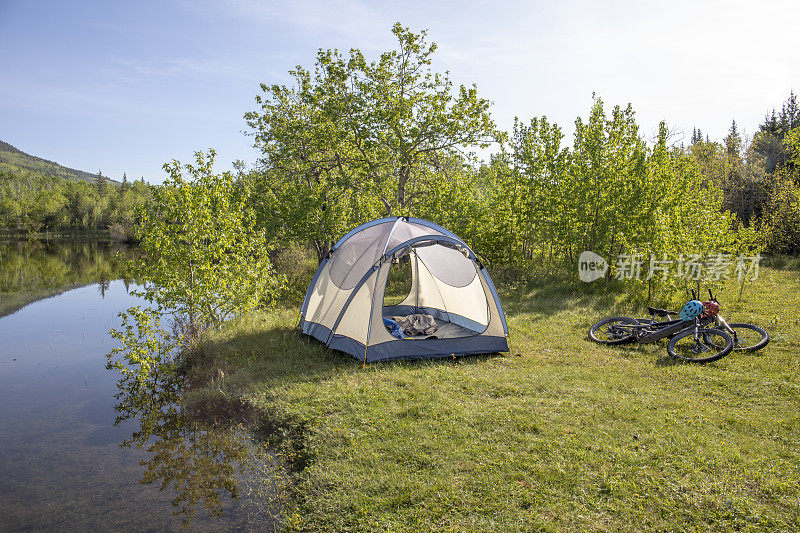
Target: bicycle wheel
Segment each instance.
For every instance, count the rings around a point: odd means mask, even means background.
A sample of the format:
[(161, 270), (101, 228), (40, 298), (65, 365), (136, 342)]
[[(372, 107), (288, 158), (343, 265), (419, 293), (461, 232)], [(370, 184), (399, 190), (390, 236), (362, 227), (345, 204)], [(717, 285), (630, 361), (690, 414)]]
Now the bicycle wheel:
[(629, 327), (619, 327), (627, 325), (639, 325), (638, 321), (632, 318), (626, 317), (611, 317), (599, 321), (590, 328), (589, 333), (589, 338), (594, 341), (602, 344), (611, 345), (617, 345), (633, 341), (636, 337), (636, 331)]
[(761, 327), (746, 323), (729, 323), (728, 325), (735, 331), (733, 350), (740, 351), (756, 351), (766, 346), (769, 341), (769, 333)]
[(714, 361), (730, 353), (733, 347), (733, 340), (727, 332), (711, 328), (699, 328), (696, 342), (694, 335), (695, 331), (693, 327), (679, 333), (668, 342), (667, 351), (670, 356), (689, 362), (702, 363)]

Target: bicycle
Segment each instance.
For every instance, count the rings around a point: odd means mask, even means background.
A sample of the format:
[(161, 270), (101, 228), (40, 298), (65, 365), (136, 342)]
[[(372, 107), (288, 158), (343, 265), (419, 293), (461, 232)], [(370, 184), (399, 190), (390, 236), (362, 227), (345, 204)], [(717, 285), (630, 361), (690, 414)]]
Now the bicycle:
[[(602, 344), (615, 345), (635, 342), (640, 343), (652, 343), (668, 337), (667, 353), (672, 357), (689, 362), (700, 363), (710, 362), (722, 358), (733, 350), (734, 343), (733, 338), (726, 330), (715, 327), (706, 327), (714, 321), (712, 317), (703, 317), (698, 307), (705, 309), (696, 298), (696, 294), (692, 291), (693, 299), (683, 307), (685, 312), (691, 305), (694, 316), (681, 313), (681, 318), (672, 320), (672, 316), (680, 313), (647, 306), (651, 319), (638, 319), (627, 317), (612, 317), (601, 320), (592, 326), (589, 331), (589, 339)], [(668, 319), (664, 321), (657, 321), (656, 317)]]
[[(724, 330), (732, 337), (734, 344), (733, 351), (748, 351), (753, 352), (762, 349), (768, 344), (770, 339), (769, 334), (766, 330), (758, 326), (748, 323), (728, 323), (718, 312), (711, 314), (714, 321), (715, 328)], [(718, 309), (719, 303), (709, 287), (708, 290), (710, 301), (716, 303)]]

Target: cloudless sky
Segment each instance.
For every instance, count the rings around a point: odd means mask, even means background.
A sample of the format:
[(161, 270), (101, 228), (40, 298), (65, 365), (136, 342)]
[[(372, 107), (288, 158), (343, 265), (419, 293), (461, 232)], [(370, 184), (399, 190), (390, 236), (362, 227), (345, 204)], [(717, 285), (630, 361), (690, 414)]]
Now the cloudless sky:
[(244, 112), (254, 109), (260, 83), (290, 83), (287, 71), (298, 64), (312, 68), (317, 48), (361, 49), (371, 58), (395, 45), (390, 29), (394, 22), (429, 31), (429, 39), (439, 44), (434, 68), (449, 71), (456, 83), (477, 83), (480, 95), (493, 101), (493, 114), (500, 128), (511, 129), (515, 115), (526, 121), (543, 114), (560, 124), (570, 138), (574, 118), (588, 114), (593, 91), (609, 105), (633, 103), (643, 134), (649, 139), (662, 119), (687, 139), (695, 125), (714, 140), (723, 138), (733, 118), (750, 135), (770, 109), (781, 106), (791, 90), (800, 90), (800, 2), (793, 0), (731, 1), (512, 1), (376, 1), (354, 0), (265, 2), (253, 0), (213, 0), (110, 1), (0, 0), (0, 138), (24, 151), (77, 169), (102, 173), (115, 179), (144, 177), (155, 184), (163, 181), (162, 163), (174, 159), (188, 161), (195, 150), (214, 146), (222, 169), (238, 158), (251, 164), (259, 157), (245, 134)]

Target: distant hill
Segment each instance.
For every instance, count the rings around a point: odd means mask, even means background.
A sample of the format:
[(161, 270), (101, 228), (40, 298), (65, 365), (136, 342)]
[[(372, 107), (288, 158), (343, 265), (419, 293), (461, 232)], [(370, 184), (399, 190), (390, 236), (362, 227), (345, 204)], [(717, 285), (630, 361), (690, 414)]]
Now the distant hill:
[[(30, 155), (1, 140), (0, 141), (0, 172), (30, 172), (50, 176), (56, 176), (75, 181), (83, 181), (94, 183), (98, 175), (87, 172), (66, 167), (54, 162), (38, 157)], [(117, 181), (104, 177), (105, 180), (111, 183), (119, 183)]]

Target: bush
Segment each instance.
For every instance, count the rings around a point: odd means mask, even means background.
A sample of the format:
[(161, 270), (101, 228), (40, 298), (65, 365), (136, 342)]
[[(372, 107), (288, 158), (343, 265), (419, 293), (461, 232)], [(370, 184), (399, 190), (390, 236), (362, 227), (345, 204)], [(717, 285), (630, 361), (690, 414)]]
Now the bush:
[(275, 271), (284, 277), (285, 281), (280, 298), (286, 301), (293, 302), (303, 298), (318, 266), (317, 256), (312, 247), (293, 242), (289, 242), (283, 247), (271, 254), (272, 262)]
[[(197, 339), (205, 328), (218, 325), (228, 319), (272, 300), (279, 293), (283, 278), (274, 271), (269, 258), (270, 249), (262, 233), (256, 229), (250, 188), (229, 172), (213, 174), (214, 150), (206, 154), (197, 152), (195, 164), (182, 165), (177, 161), (164, 165), (169, 177), (162, 186), (154, 189), (152, 204), (143, 216), (136, 236), (141, 242), (141, 257), (134, 266), (136, 277), (144, 281), (146, 288), (142, 296), (162, 309), (186, 319), (186, 336), (190, 342)], [(183, 177), (185, 171), (190, 179)]]

